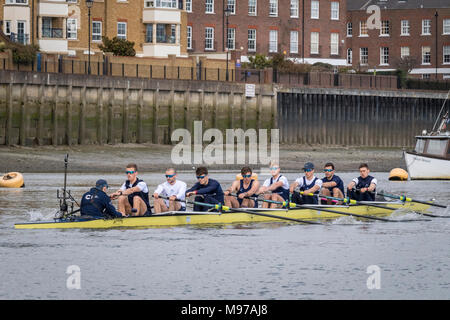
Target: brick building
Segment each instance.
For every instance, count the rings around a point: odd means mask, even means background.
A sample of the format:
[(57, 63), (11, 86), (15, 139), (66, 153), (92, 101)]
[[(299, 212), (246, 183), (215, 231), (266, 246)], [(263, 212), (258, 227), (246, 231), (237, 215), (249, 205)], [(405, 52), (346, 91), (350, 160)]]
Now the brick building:
[[(188, 52), (192, 54), (212, 54), (223, 53), (227, 47), (231, 50), (235, 50), (244, 61), (247, 56), (257, 53), (268, 55), (275, 53), (283, 53), (288, 57), (300, 62), (314, 63), (319, 61), (336, 65), (342, 65), (346, 63), (344, 42), (345, 36), (346, 10), (346, 2), (342, 0), (231, 0), (204, 0), (200, 1), (186, 0), (186, 10), (188, 14)], [(228, 16), (228, 36), (227, 33), (227, 18), (225, 12), (228, 7), (230, 12)]]
[[(410, 74), (423, 78), (450, 78), (450, 1), (434, 0), (410, 0), (406, 1), (392, 0), (387, 1), (365, 0), (347, 0), (346, 48), (347, 62), (357, 69), (365, 69), (369, 71), (392, 71), (397, 69), (400, 64), (410, 66)], [(366, 12), (368, 8), (374, 4), (380, 8), (380, 23), (377, 29), (375, 21), (370, 18), (377, 16), (375, 11)]]

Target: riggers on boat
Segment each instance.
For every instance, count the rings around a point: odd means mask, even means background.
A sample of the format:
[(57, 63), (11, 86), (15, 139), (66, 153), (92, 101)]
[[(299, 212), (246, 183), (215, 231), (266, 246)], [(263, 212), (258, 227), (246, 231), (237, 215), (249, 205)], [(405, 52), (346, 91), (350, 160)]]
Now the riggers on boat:
[[(352, 214), (378, 217), (392, 215), (393, 209), (404, 209), (408, 211), (424, 212), (431, 206), (427, 204), (408, 202), (370, 202), (371, 206), (363, 204), (347, 206), (332, 205), (314, 206), (305, 205), (304, 208), (288, 209), (267, 209), (259, 208), (250, 210), (262, 215), (240, 212), (226, 212), (222, 213), (216, 212), (167, 212), (163, 214), (155, 215), (148, 217), (135, 217), (108, 219), (101, 219), (72, 221), (67, 219), (56, 219), (52, 222), (35, 222), (15, 224), (15, 229), (46, 229), (69, 228), (87, 228), (96, 229), (119, 228), (144, 228), (201, 225), (244, 224), (259, 222), (287, 222), (284, 218), (289, 218), (310, 221), (314, 221), (336, 219), (345, 215)], [(344, 213), (340, 214), (321, 210), (321, 209), (334, 211)], [(267, 214), (271, 216), (263, 216), (262, 214)], [(380, 205), (376, 208), (373, 204)], [(272, 216), (278, 216), (281, 218), (276, 218)]]

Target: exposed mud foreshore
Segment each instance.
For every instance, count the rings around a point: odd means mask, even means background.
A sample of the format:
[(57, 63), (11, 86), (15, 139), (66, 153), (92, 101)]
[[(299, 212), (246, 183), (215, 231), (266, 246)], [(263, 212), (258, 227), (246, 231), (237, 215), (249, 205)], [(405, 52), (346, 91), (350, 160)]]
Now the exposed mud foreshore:
[[(108, 173), (121, 172), (127, 163), (137, 163), (140, 172), (155, 172), (163, 170), (168, 167), (174, 166), (179, 170), (191, 170), (196, 164), (173, 165), (171, 159), (173, 146), (167, 145), (139, 144), (118, 144), (112, 145), (52, 146), (29, 147), (15, 146), (0, 146), (0, 172), (3, 173), (15, 171), (25, 173), (55, 173), (64, 171), (64, 155), (69, 153), (69, 171), (83, 173)], [(284, 171), (299, 171), (305, 162), (313, 162), (317, 168), (322, 168), (326, 162), (333, 162), (337, 171), (346, 172), (357, 171), (359, 164), (363, 162), (367, 163), (372, 171), (387, 172), (394, 168), (405, 168), (401, 148), (382, 148), (322, 146), (288, 145), (280, 145), (279, 150), (280, 165)], [(238, 170), (244, 165), (215, 164), (207, 166), (212, 170)], [(249, 165), (256, 170), (263, 166), (258, 165)]]

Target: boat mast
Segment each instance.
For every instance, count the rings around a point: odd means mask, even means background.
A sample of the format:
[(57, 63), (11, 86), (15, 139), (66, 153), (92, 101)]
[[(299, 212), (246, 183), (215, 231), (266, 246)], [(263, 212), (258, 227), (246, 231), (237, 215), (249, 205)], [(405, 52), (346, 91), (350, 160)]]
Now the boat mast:
[[(440, 118), (447, 100), (448, 100), (450, 93), (450, 89), (447, 93), (446, 97), (440, 111), (436, 120), (433, 126), (432, 131), (433, 132), (434, 132), (437, 124)], [(444, 117), (443, 121), (446, 121), (446, 117), (448, 116), (448, 110), (446, 114)], [(442, 122), (440, 127), (437, 129), (439, 129), (438, 132), (442, 126), (443, 123), (446, 123), (444, 122)]]

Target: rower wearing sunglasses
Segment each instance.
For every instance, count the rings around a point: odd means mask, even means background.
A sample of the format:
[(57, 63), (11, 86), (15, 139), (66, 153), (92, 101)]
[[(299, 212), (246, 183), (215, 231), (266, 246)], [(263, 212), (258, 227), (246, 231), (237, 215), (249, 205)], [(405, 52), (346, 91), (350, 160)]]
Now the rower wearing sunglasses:
[[(243, 167), (241, 170), (242, 179), (236, 180), (232, 183), (231, 187), (224, 192), (225, 196), (225, 205), (229, 207), (236, 208), (252, 208), (257, 207), (257, 202), (248, 198), (255, 195), (258, 190), (260, 186), (259, 182), (252, 178), (252, 169), (249, 167)], [(236, 196), (230, 195), (230, 194), (236, 191)]]
[[(290, 192), (293, 193), (292, 201), (298, 204), (318, 204), (318, 195), (322, 186), (322, 180), (314, 176), (314, 164), (308, 161), (303, 168), (305, 175), (296, 179), (290, 186)], [(298, 187), (300, 191), (303, 191), (303, 194), (298, 193), (293, 191)], [(309, 194), (314, 194), (314, 196), (308, 195)]]
[[(185, 195), (187, 186), (185, 182), (177, 180), (177, 173), (174, 168), (170, 168), (165, 171), (166, 182), (159, 185), (154, 192), (153, 196), (155, 200), (154, 201), (154, 209), (155, 213), (158, 213), (170, 211), (186, 211), (185, 199)], [(165, 197), (170, 199), (166, 200), (159, 198), (160, 196)]]
[(123, 184), (120, 189), (110, 196), (112, 199), (119, 198), (118, 211), (123, 214), (137, 216), (151, 215), (151, 208), (149, 202), (149, 191), (146, 183), (137, 177), (138, 173), (137, 165), (133, 163), (126, 166), (126, 170), (127, 180)]
[[(196, 169), (196, 173), (197, 183), (193, 187), (186, 191), (186, 197), (196, 195), (194, 202), (202, 202), (212, 204), (224, 204), (224, 194), (221, 186), (219, 182), (213, 179), (209, 178), (208, 171), (206, 167), (200, 167)], [(209, 207), (200, 205), (194, 204), (194, 211), (207, 211)]]
[[(289, 183), (286, 177), (280, 174), (281, 169), (278, 163), (274, 161), (271, 161), (270, 166), (270, 172), (273, 177), (266, 179), (263, 185), (257, 193), (262, 194), (266, 193), (264, 196), (264, 199), (272, 201), (281, 202), (285, 201), (289, 199)], [(268, 208), (270, 203), (270, 207), (273, 208), (281, 207), (281, 204), (271, 203), (267, 202), (269, 201), (264, 201), (262, 207), (264, 208)], [(272, 194), (267, 194), (269, 191)]]
[[(328, 197), (343, 198), (345, 193), (343, 180), (339, 176), (335, 175), (335, 168), (333, 163), (330, 162), (325, 164), (324, 168), (324, 172), (325, 176), (322, 180), (322, 185), (321, 194)], [(327, 204), (333, 204), (332, 200), (326, 200)], [(337, 204), (342, 204), (342, 202), (338, 202)]]

